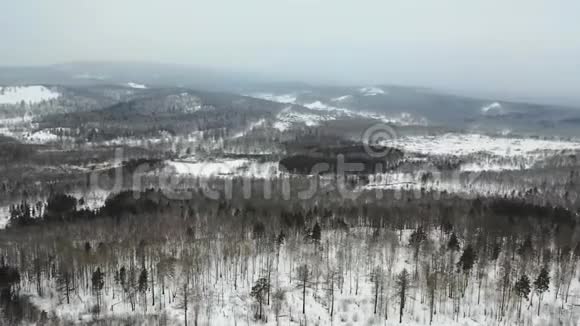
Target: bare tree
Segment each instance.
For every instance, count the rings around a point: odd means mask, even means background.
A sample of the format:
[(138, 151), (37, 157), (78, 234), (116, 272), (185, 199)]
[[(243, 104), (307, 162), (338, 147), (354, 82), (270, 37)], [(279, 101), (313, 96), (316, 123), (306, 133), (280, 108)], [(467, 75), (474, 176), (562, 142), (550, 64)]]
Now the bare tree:
[(399, 307), (399, 323), (402, 323), (405, 305), (406, 303), (407, 291), (409, 287), (410, 280), (409, 279), (409, 274), (407, 270), (405, 269), (404, 268), (402, 272), (398, 274), (397, 278), (397, 282), (399, 301), (400, 306)]

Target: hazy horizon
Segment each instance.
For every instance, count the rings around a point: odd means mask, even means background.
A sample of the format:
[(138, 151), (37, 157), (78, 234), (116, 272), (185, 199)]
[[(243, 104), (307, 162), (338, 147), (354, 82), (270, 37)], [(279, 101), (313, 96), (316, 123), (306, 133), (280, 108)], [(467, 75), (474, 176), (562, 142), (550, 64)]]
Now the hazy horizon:
[(4, 31), (0, 54), (0, 66), (24, 66), (58, 64), (68, 62), (139, 62), (168, 63), (260, 74), (274, 79), (324, 84), (390, 84), (413, 85), (477, 94), (580, 104), (580, 24), (577, 19), (580, 3), (565, 1), (512, 1), (508, 3), (499, 0), (471, 2), (448, 0), (426, 3), (422, 1), (343, 1), (303, 0), (281, 1), (251, 0), (233, 3), (222, 1), (153, 0), (146, 3), (134, 0), (118, 2), (112, 0), (90, 1), (57, 0), (49, 2), (37, 0), (20, 0), (6, 3), (0, 17), (0, 27)]

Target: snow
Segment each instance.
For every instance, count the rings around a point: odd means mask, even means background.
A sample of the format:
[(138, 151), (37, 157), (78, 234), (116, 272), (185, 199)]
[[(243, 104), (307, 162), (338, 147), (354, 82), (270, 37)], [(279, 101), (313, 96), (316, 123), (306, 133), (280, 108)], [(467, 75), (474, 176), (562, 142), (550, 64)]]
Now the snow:
[(420, 119), (416, 119), (409, 113), (404, 112), (399, 114), (398, 116), (388, 116), (381, 114), (369, 112), (361, 111), (354, 111), (349, 109), (332, 106), (324, 103), (320, 101), (315, 101), (315, 102), (308, 104), (303, 105), (310, 109), (314, 110), (325, 111), (330, 112), (336, 115), (336, 118), (342, 117), (346, 117), (365, 118), (378, 120), (382, 121), (386, 123), (394, 123), (402, 125), (419, 124), (426, 123)]
[(300, 112), (290, 109), (286, 109), (278, 113), (277, 120), (274, 124), (274, 128), (283, 131), (290, 129), (295, 124), (304, 124), (308, 126), (317, 126), (322, 122), (336, 120), (342, 118), (356, 118), (377, 120), (388, 123), (406, 126), (411, 125), (428, 125), (427, 119), (421, 118), (417, 118), (408, 113), (402, 113), (398, 115), (390, 116), (369, 112), (357, 112), (342, 108), (335, 107), (327, 105), (319, 101), (304, 105), (313, 111), (319, 111), (310, 113)]
[(244, 136), (253, 130), (262, 126), (266, 123), (266, 120), (264, 119), (260, 119), (260, 120), (250, 123), (244, 130), (234, 135), (232, 138), (237, 139), (235, 138), (240, 138)]
[[(291, 107), (286, 108), (279, 113), (277, 117), (277, 121), (273, 124), (274, 128), (280, 131), (285, 131), (292, 128), (293, 124), (305, 124), (308, 126), (317, 126), (323, 121), (328, 121), (343, 118), (356, 118), (380, 120), (386, 123), (390, 123), (402, 125), (427, 125), (428, 121), (423, 117), (416, 117), (409, 113), (405, 112), (395, 115), (389, 116), (377, 113), (362, 111), (358, 111), (327, 104), (320, 100), (304, 104), (298, 103), (295, 95), (288, 94), (282, 95), (275, 95), (268, 93), (258, 93), (250, 96), (254, 97), (282, 103), (301, 105), (304, 107), (317, 112), (307, 113), (303, 111), (299, 112)], [(365, 94), (375, 95), (385, 93), (381, 89), (375, 88), (365, 88)], [(353, 97), (349, 95), (345, 95), (331, 100), (337, 103)]]
[(423, 181), (423, 174), (434, 171), (421, 170), (411, 172), (398, 172), (372, 175), (369, 183), (361, 188), (361, 190), (390, 190), (415, 191), (416, 198), (422, 198), (422, 190), (453, 193), (459, 195), (472, 196), (476, 194), (485, 196), (491, 194), (499, 196), (510, 195), (515, 188), (511, 185), (493, 182), (483, 182), (479, 179), (481, 172), (456, 171), (446, 175), (436, 172), (432, 173), (432, 178)]
[(185, 113), (193, 113), (202, 110), (203, 106), (202, 103), (203, 103), (199, 97), (192, 95), (186, 92), (182, 92), (184, 93), (171, 95), (166, 98), (165, 105), (168, 107), (176, 107), (181, 109)]
[(320, 101), (317, 101), (309, 104), (305, 104), (304, 106), (311, 109), (318, 110), (328, 110), (326, 111), (341, 110), (339, 109), (325, 104)]
[[(190, 302), (188, 314), (190, 325), (292, 325), (429, 325), (429, 307), (422, 267), (417, 280), (411, 275), (403, 321), (399, 324), (396, 276), (405, 268), (412, 275), (415, 267), (413, 247), (407, 245), (413, 229), (404, 229), (399, 232), (387, 230), (378, 233), (376, 242), (369, 241), (377, 229), (352, 227), (347, 233), (340, 230), (323, 230), (321, 237), (324, 250), (317, 254), (312, 244), (306, 244), (300, 237), (290, 235), (277, 253), (271, 269), (271, 289), (284, 291), (285, 295), (281, 307), (279, 321), (274, 317), (273, 302), (262, 307), (268, 320), (263, 322), (254, 320), (255, 300), (249, 296), (253, 283), (264, 273), (266, 264), (274, 255), (252, 250), (252, 243), (241, 245), (248, 253), (230, 261), (222, 258), (229, 238), (211, 241), (211, 253), (207, 253), (208, 264), (198, 264), (203, 277), (197, 286), (203, 300)], [(166, 277), (162, 292), (160, 282), (151, 283), (155, 290), (155, 305), (150, 304), (153, 293), (149, 286), (142, 298), (138, 293), (134, 298), (136, 304), (134, 312), (125, 298), (133, 292), (125, 292), (114, 282), (113, 273), (105, 273), (105, 286), (102, 292), (102, 308), (98, 317), (91, 312), (97, 300), (89, 287), (79, 286), (73, 290), (70, 305), (56, 289), (56, 277), (43, 279), (44, 296), (39, 298), (34, 283), (24, 283), (20, 293), (30, 296), (31, 302), (41, 310), (54, 314), (64, 321), (75, 323), (96, 323), (109, 319), (128, 325), (127, 318), (146, 318), (153, 315), (167, 314), (167, 324), (183, 325), (185, 311), (180, 306), (179, 290), (183, 281), (184, 268), (177, 264), (173, 278)], [(498, 285), (503, 274), (500, 265), (507, 254), (501, 251), (499, 259), (484, 266), (484, 280), (471, 275), (460, 303), (448, 298), (445, 284), (437, 288), (435, 305), (436, 311), (432, 326), (517, 325), (516, 304), (511, 297), (501, 322), (496, 316), (501, 289)], [(578, 313), (575, 304), (579, 281), (573, 277), (570, 293), (571, 302), (565, 303), (563, 298), (553, 299), (557, 289), (552, 282), (544, 297), (541, 316), (536, 316), (537, 294), (532, 293), (535, 308), (522, 310), (522, 325), (576, 325)], [(302, 314), (302, 293), (296, 273), (297, 267), (304, 263), (309, 267), (311, 284), (305, 289), (305, 300), (306, 313)], [(373, 278), (369, 273), (375, 265), (381, 267), (381, 287), (377, 294), (380, 309), (374, 314), (374, 289)], [(336, 272), (337, 277), (333, 287), (334, 317), (330, 316), (328, 272), (340, 265), (346, 269)], [(429, 244), (434, 248), (445, 248), (447, 237), (441, 235), (437, 229), (427, 233)], [(434, 249), (433, 253), (442, 256), (440, 260), (445, 268), (453, 268), (458, 256)], [(127, 257), (119, 256), (118, 265), (129, 266)], [(537, 273), (537, 267), (529, 266), (528, 276)], [(419, 263), (424, 263), (432, 258), (419, 255)], [(141, 325), (160, 323), (141, 321)], [(238, 266), (244, 266), (244, 271), (237, 271)], [(199, 315), (193, 311), (197, 303)], [(456, 317), (456, 309), (461, 309)]]
[(0, 230), (6, 228), (9, 222), (10, 213), (9, 209), (11, 208), (8, 206), (3, 206), (5, 207), (0, 207)]
[(132, 82), (128, 82), (127, 85), (128, 87), (136, 89), (147, 89), (147, 86), (142, 84)]
[(36, 104), (41, 102), (50, 100), (58, 98), (60, 94), (46, 87), (42, 86), (14, 86), (12, 87), (0, 87), (0, 104), (9, 104), (13, 105), (22, 103), (23, 102), (27, 104)]
[[(109, 190), (96, 188), (85, 190), (76, 190), (67, 194), (74, 197), (78, 200), (83, 199), (84, 203), (76, 207), (79, 209), (86, 209), (95, 210), (104, 206), (105, 201), (112, 192)], [(21, 203), (21, 201), (15, 201), (13, 202), (7, 202), (3, 204), (5, 206), (0, 206), (0, 230), (5, 229), (9, 223), (10, 211), (10, 205), (17, 205)], [(48, 196), (28, 197), (27, 199), (28, 203), (45, 202), (48, 200)], [(77, 169), (81, 169), (79, 167), (67, 165), (62, 167)], [(42, 215), (43, 213), (39, 211), (38, 214)]]
[(373, 87), (365, 87), (360, 89), (359, 92), (365, 96), (374, 96), (384, 94), (386, 94), (385, 91), (380, 88), (372, 86)]
[(296, 95), (292, 94), (284, 94), (278, 95), (270, 93), (256, 93), (254, 94), (249, 94), (248, 96), (275, 102), (282, 103), (291, 104), (296, 103), (297, 98)]
[(57, 141), (60, 140), (58, 136), (52, 133), (47, 130), (41, 130), (36, 132), (35, 132), (26, 136), (25, 135), (25, 139), (28, 143), (39, 144), (44, 144)]
[(44, 144), (68, 140), (72, 141), (73, 139), (72, 137), (64, 136), (59, 136), (56, 134), (60, 132), (71, 131), (67, 128), (50, 128), (48, 129), (44, 129), (33, 132), (32, 133), (28, 132), (22, 134), (21, 138), (24, 142), (32, 144)]
[(24, 114), (26, 115), (8, 118), (0, 118), (0, 135), (3, 135), (18, 139), (21, 139), (22, 134), (24, 134), (28, 131), (38, 126), (32, 122), (33, 116), (29, 114)]
[(492, 171), (498, 172), (502, 171), (515, 170), (523, 170), (532, 168), (533, 164), (533, 160), (528, 160), (527, 162), (518, 164), (514, 162), (501, 162), (485, 161), (465, 163), (460, 166), (460, 171), (469, 172)]
[(205, 160), (199, 160), (193, 159), (186, 161), (167, 161), (168, 168), (166, 171), (172, 173), (206, 178), (211, 177), (219, 177), (242, 176), (256, 178), (270, 178), (279, 174), (278, 166), (278, 162), (267, 162), (261, 163), (254, 160), (244, 159), (225, 159)]
[(111, 194), (111, 190), (100, 189), (99, 187), (95, 187), (89, 190), (79, 191), (75, 191), (69, 194), (74, 197), (78, 200), (82, 199), (84, 203), (78, 206), (78, 209), (83, 209), (96, 210), (104, 206), (106, 200)]
[(503, 107), (499, 102), (495, 102), (481, 108), (481, 113), (485, 115), (500, 115), (504, 113)]
[(348, 100), (352, 98), (352, 95), (345, 95), (343, 96), (337, 97), (332, 99), (332, 101), (336, 102), (340, 102)]
[(466, 155), (481, 152), (485, 152), (499, 156), (539, 156), (544, 155), (549, 152), (568, 150), (576, 150), (580, 149), (580, 142), (572, 141), (548, 140), (528, 138), (491, 137), (486, 135), (474, 134), (446, 133), (448, 134), (432, 136), (410, 136), (391, 139), (385, 142), (386, 145), (402, 149), (408, 152), (412, 152), (435, 155)]
[(292, 128), (296, 124), (303, 124), (307, 126), (315, 126), (319, 125), (322, 121), (326, 121), (336, 119), (332, 116), (327, 113), (314, 112), (310, 113), (303, 111), (296, 110), (291, 107), (288, 107), (283, 110), (276, 116), (276, 120), (272, 126), (280, 131), (285, 131)]
[(397, 115), (393, 116), (387, 116), (374, 113), (362, 112), (361, 115), (366, 117), (380, 120), (386, 123), (396, 124), (404, 126), (417, 125), (424, 126), (428, 125), (428, 120), (423, 117), (416, 117), (409, 113), (403, 112)]
[(24, 115), (26, 116), (21, 116), (10, 118), (4, 118), (0, 119), (0, 126), (14, 126), (19, 125), (24, 123), (28, 123), (32, 121), (32, 116), (30, 115)]
[(279, 131), (283, 132), (288, 130), (291, 129), (292, 124), (290, 122), (284, 121), (277, 121), (273, 123), (273, 128), (278, 130)]
[(88, 73), (82, 73), (84, 74), (79, 74), (72, 77), (76, 79), (97, 80), (105, 80), (109, 78), (107, 76), (90, 74)]

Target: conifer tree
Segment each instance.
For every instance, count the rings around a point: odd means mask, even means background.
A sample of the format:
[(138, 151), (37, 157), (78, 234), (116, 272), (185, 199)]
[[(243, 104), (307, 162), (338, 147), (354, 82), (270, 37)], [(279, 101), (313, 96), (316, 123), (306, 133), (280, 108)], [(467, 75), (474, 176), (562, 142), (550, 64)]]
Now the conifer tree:
[(524, 274), (520, 278), (516, 283), (514, 289), (516, 294), (519, 298), (518, 317), (519, 320), (521, 313), (522, 302), (524, 298), (527, 300), (531, 289), (530, 286), (530, 282), (528, 277)]
[(543, 267), (540, 272), (538, 276), (534, 282), (534, 287), (539, 299), (538, 306), (538, 316), (540, 315), (541, 303), (543, 295), (549, 288), (550, 278), (549, 274), (546, 268), (547, 267)]

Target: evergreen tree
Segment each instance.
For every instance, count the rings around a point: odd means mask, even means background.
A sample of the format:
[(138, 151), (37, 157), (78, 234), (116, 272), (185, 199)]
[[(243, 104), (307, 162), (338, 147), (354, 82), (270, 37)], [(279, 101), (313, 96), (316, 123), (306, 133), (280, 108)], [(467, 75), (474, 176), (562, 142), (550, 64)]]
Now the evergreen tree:
[(258, 279), (254, 285), (251, 290), (250, 296), (254, 298), (257, 302), (259, 306), (258, 312), (257, 312), (256, 316), (258, 320), (262, 320), (263, 317), (262, 308), (268, 292), (270, 288), (270, 285), (267, 278), (263, 277)]
[(138, 290), (142, 297), (143, 297), (145, 310), (147, 309), (147, 299), (146, 292), (148, 288), (148, 273), (146, 269), (143, 269), (140, 274), (138, 280)]
[(139, 292), (143, 292), (142, 293), (146, 291), (148, 287), (148, 273), (146, 269), (143, 269), (140, 274), (138, 281), (138, 288)]
[(91, 280), (92, 282), (92, 289), (97, 299), (97, 311), (99, 311), (100, 313), (101, 299), (101, 293), (104, 287), (104, 274), (99, 267), (97, 270), (93, 272)]
[(282, 246), (284, 244), (286, 236), (284, 232), (282, 231), (281, 230), (277, 237), (276, 242), (278, 246)]
[(463, 295), (465, 295), (465, 290), (468, 286), (469, 274), (473, 267), (476, 260), (476, 254), (471, 245), (468, 245), (464, 250), (457, 264), (458, 268), (462, 271), (464, 275), (464, 279), (462, 291)]
[(539, 298), (538, 307), (538, 316), (540, 315), (540, 311), (542, 298), (544, 293), (549, 289), (550, 277), (546, 267), (543, 267), (540, 272), (538, 276), (534, 282), (534, 286), (535, 290), (537, 293)]
[(458, 263), (458, 268), (460, 268), (465, 274), (469, 274), (469, 273), (473, 267), (476, 259), (476, 255), (471, 245), (468, 245), (464, 250), (462, 254)]
[(532, 239), (530, 235), (528, 235), (524, 241), (518, 249), (517, 252), (522, 258), (524, 262), (528, 262), (529, 258), (533, 256), (534, 252), (533, 244), (532, 243)]
[(415, 271), (415, 279), (418, 275), (418, 264), (420, 249), (423, 243), (423, 242), (427, 240), (427, 235), (423, 229), (422, 227), (418, 227), (411, 235), (409, 241), (410, 247), (411, 245), (414, 249)]
[(459, 241), (455, 233), (452, 233), (448, 242), (447, 246), (448, 250), (454, 251), (458, 251), (460, 250), (460, 246)]
[(518, 311), (518, 319), (520, 319), (522, 302), (524, 298), (528, 301), (528, 296), (531, 290), (530, 285), (530, 281), (528, 277), (524, 274), (520, 278), (515, 284), (515, 285), (514, 289), (516, 294), (519, 298), (520, 299)]
[(321, 240), (321, 228), (318, 222), (314, 224), (314, 226), (311, 233), (311, 238), (314, 243), (319, 244)]

